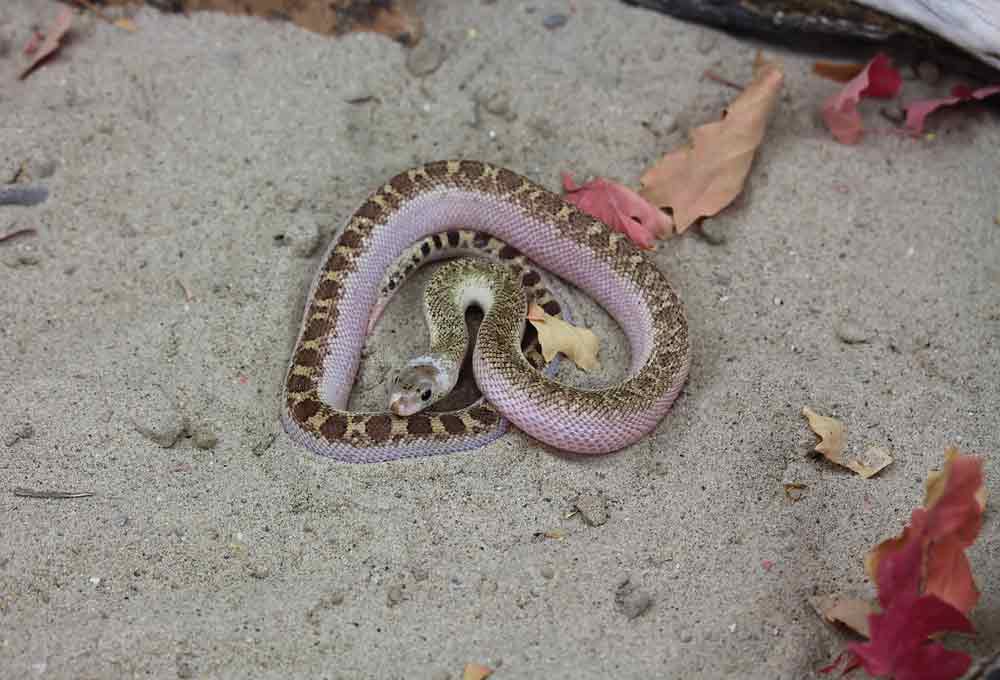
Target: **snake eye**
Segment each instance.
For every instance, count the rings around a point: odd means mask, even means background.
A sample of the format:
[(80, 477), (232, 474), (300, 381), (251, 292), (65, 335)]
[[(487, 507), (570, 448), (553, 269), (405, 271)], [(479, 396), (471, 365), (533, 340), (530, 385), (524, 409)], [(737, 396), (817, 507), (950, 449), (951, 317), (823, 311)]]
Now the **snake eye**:
[(424, 402), (425, 401), (429, 400), (431, 396), (431, 390), (427, 389), (421, 394), (421, 398)]

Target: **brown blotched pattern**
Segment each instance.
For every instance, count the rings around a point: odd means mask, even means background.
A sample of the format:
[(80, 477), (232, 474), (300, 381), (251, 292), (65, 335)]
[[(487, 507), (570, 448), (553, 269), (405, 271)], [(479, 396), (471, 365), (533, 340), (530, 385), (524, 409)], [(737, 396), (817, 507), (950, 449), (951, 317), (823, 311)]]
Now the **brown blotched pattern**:
[[(603, 419), (626, 416), (659, 395), (678, 391), (688, 369), (688, 330), (683, 308), (674, 290), (651, 262), (621, 236), (542, 187), (510, 171), (475, 161), (444, 161), (431, 163), (397, 175), (376, 192), (358, 209), (330, 249), (316, 281), (285, 383), (285, 425), (310, 439), (297, 438), (318, 452), (355, 461), (385, 460), (400, 456), (384, 453), (389, 445), (433, 447), (493, 431), (502, 417), (490, 404), (483, 403), (449, 414), (421, 413), (407, 418), (386, 414), (353, 414), (333, 409), (321, 401), (318, 390), (325, 350), (334, 341), (344, 279), (355, 270), (357, 257), (367, 248), (372, 231), (412, 199), (436, 189), (462, 189), (492, 196), (552, 225), (561, 236), (587, 248), (594, 260), (602, 261), (634, 289), (653, 318), (652, 350), (646, 364), (623, 383), (601, 391), (572, 390), (553, 382), (527, 366), (518, 342), (493, 350), (482, 358), (537, 403), (556, 404)], [(512, 262), (522, 284), (530, 288), (537, 285), (537, 273), (519, 260), (521, 253), (501, 243), (497, 255)], [(480, 333), (511, 334), (523, 324), (523, 317), (503, 320), (494, 314), (491, 324), (484, 323)], [(431, 238), (430, 248), (440, 244), (456, 245), (465, 238), (459, 229)], [(559, 311), (558, 303), (550, 298), (540, 301), (547, 310)], [(342, 446), (351, 450), (341, 456)], [(380, 450), (369, 457), (367, 450)]]

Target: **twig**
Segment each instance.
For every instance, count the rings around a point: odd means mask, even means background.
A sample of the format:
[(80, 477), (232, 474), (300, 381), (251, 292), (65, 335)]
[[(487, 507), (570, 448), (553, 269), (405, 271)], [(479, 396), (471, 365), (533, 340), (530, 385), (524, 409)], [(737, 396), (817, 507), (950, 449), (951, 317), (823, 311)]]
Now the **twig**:
[(70, 499), (94, 496), (96, 494), (91, 491), (62, 491), (40, 490), (35, 490), (22, 487), (17, 487), (12, 490), (15, 496), (45, 499)]
[(176, 277), (176, 281), (179, 286), (183, 292), (185, 301), (189, 303), (193, 301), (194, 297), (190, 291), (188, 287), (180, 277)]
[(0, 243), (17, 237), (22, 235), (33, 234), (37, 233), (37, 230), (33, 228), (23, 228), (14, 230), (0, 236)]
[(734, 82), (722, 76), (711, 69), (707, 69), (703, 74), (704, 77), (735, 89), (741, 90), (745, 89), (743, 85)]

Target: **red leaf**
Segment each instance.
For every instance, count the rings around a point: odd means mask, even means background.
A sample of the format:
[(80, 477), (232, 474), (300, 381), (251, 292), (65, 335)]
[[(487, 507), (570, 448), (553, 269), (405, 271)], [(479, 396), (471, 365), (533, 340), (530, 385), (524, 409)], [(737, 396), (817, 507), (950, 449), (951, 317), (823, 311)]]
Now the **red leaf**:
[(926, 116), (940, 108), (974, 100), (981, 100), (993, 95), (1000, 93), (1000, 85), (988, 86), (974, 90), (966, 85), (956, 85), (952, 90), (952, 97), (914, 101), (906, 107), (906, 116), (905, 127), (914, 134), (922, 134)]
[(666, 214), (651, 204), (634, 191), (622, 185), (603, 178), (597, 178), (578, 188), (569, 173), (562, 173), (563, 187), (566, 192), (565, 199), (581, 210), (600, 220), (613, 229), (625, 234), (634, 242), (644, 249), (649, 249), (653, 247), (654, 238), (667, 236), (671, 230), (671, 224)]
[(968, 655), (951, 650), (927, 639), (932, 634), (945, 631), (973, 632), (972, 625), (962, 613), (936, 596), (931, 595), (897, 600), (881, 614), (872, 614), (869, 618), (872, 636), (868, 643), (852, 643), (848, 649), (859, 657), (866, 672), (873, 676), (890, 676), (896, 680), (952, 680), (962, 675), (972, 662)]
[(901, 85), (902, 79), (898, 71), (893, 67), (890, 59), (884, 53), (879, 53), (869, 62), (859, 74), (844, 86), (840, 92), (830, 96), (824, 103), (822, 109), (823, 116), (828, 128), (837, 140), (845, 144), (855, 144), (860, 140), (863, 130), (863, 125), (856, 106), (862, 97), (874, 97), (887, 98), (895, 96)]

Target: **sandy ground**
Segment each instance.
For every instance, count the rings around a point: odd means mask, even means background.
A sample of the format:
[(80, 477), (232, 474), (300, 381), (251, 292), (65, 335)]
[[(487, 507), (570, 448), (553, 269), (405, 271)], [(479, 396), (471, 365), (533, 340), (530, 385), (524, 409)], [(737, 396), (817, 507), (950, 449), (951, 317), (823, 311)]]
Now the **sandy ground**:
[[(425, 3), (428, 37), (442, 46), (440, 67), (421, 78), (410, 73), (423, 58), (376, 34), (329, 39), (281, 23), (204, 14), (187, 18), (140, 11), (135, 35), (80, 16), (76, 36), (60, 57), (21, 83), (15, 80), (29, 26), (50, 22), (56, 3), (14, 0), (0, 9), (0, 172), (11, 175), (22, 165), (52, 196), (37, 207), (0, 207), (0, 233), (32, 226), (38, 234), (0, 244), (0, 493), (0, 676), (7, 678), (180, 677), (457, 678), (468, 661), (494, 666), (497, 678), (804, 678), (829, 661), (849, 638), (820, 621), (809, 602), (818, 593), (872, 594), (860, 562), (867, 548), (900, 530), (948, 444), (985, 456), (988, 482), (997, 485), (996, 433), (1000, 427), (1000, 199), (997, 182), (1000, 117), (981, 108), (940, 115), (933, 141), (873, 133), (857, 148), (834, 143), (815, 112), (834, 85), (809, 74), (810, 57), (786, 55), (787, 86), (743, 197), (709, 225), (720, 245), (691, 234), (662, 243), (654, 257), (683, 294), (690, 320), (694, 359), (689, 386), (652, 437), (618, 454), (593, 459), (558, 455), (517, 432), (472, 453), (370, 466), (333, 464), (293, 445), (277, 424), (280, 385), (319, 249), (372, 188), (407, 166), (443, 157), (479, 158), (506, 165), (556, 189), (561, 170), (631, 182), (691, 126), (714, 119), (734, 92), (700, 76), (707, 67), (746, 82), (756, 46), (614, 2), (578, 1), (566, 26), (546, 31), (543, 17), (569, 10), (569, 3)], [(357, 389), (359, 406), (379, 406), (385, 374), (419, 343), (416, 284), (395, 300), (373, 340)], [(972, 616), (979, 637), (949, 642), (981, 656), (1000, 640), (1000, 521), (991, 509), (970, 557), (984, 596)], [(847, 423), (849, 451), (884, 444), (897, 460), (867, 481), (807, 454), (814, 440), (799, 412), (804, 404)], [(606, 379), (623, 372), (623, 337), (596, 307), (571, 294), (578, 315), (605, 336)], [(16, 497), (14, 487), (94, 491), (83, 499), (49, 500)], [(786, 498), (784, 481), (808, 485), (800, 502)], [(872, 104), (865, 109), (870, 128), (888, 128)], [(151, 439), (174, 437), (185, 422), (187, 435), (166, 449)], [(906, 82), (907, 97), (931, 92), (921, 81)]]

